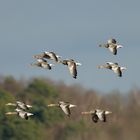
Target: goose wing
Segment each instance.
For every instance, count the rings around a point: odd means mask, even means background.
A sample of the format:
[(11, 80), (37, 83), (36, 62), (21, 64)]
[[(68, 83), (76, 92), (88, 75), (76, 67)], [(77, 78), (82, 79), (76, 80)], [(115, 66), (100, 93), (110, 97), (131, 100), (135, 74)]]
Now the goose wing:
[(112, 38), (108, 40), (108, 43), (111, 43), (116, 44), (117, 43), (116, 39)]
[(70, 65), (68, 62), (68, 66), (70, 73), (73, 77), (74, 78), (76, 79), (77, 75), (77, 70), (76, 65), (73, 61)]
[(70, 116), (71, 112), (70, 111), (69, 105), (65, 104), (61, 104), (60, 107), (64, 113), (68, 116)]
[(115, 55), (117, 55), (117, 46), (114, 44), (110, 44), (109, 46), (109, 50)]
[(93, 114), (92, 115), (92, 120), (93, 122), (97, 123), (99, 118), (98, 117), (95, 113)]
[(103, 113), (98, 113), (98, 117), (101, 121), (106, 122), (106, 115)]
[(120, 67), (113, 72), (117, 73), (119, 77), (122, 77), (122, 72), (120, 68)]
[(51, 66), (46, 62), (42, 62), (41, 65), (43, 68), (51, 69)]
[(103, 112), (102, 110), (97, 110), (97, 113), (96, 114), (101, 121), (104, 121), (104, 117)]
[(118, 66), (118, 63), (108, 62), (106, 64), (111, 66), (114, 67)]
[(57, 62), (58, 60), (58, 59), (55, 53), (53, 52), (51, 52), (47, 55), (49, 55), (51, 59)]
[(15, 102), (18, 104), (16, 105), (22, 109), (26, 110), (27, 109), (27, 105), (26, 107), (25, 103), (19, 101)]
[(21, 118), (25, 119), (25, 116), (26, 112), (22, 110), (23, 111), (19, 111), (18, 114)]
[(115, 66), (113, 66), (112, 69), (114, 72), (114, 73), (118, 74), (119, 77), (122, 77), (122, 72), (119, 66), (117, 65)]
[(28, 117), (27, 113), (25, 113), (24, 117), (27, 121), (29, 117)]

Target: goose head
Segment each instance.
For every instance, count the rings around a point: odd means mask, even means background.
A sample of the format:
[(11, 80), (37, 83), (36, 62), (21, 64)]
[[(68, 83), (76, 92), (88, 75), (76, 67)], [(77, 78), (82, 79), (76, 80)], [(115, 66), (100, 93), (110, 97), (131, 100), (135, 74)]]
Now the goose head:
[(18, 113), (16, 112), (9, 112), (5, 113), (5, 115), (14, 115)]
[(50, 107), (59, 106), (57, 105), (59, 104), (50, 104), (46, 106)]
[(6, 106), (16, 106), (16, 104), (12, 103), (7, 103)]

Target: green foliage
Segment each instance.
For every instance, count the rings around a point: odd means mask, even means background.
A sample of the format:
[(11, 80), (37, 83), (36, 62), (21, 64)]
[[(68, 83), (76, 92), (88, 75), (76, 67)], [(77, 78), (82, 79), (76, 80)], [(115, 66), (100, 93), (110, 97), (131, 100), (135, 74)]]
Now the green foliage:
[[(134, 139), (139, 140), (140, 134), (139, 135), (140, 123), (140, 114), (139, 110), (140, 104), (140, 96), (139, 91), (123, 96), (119, 93), (117, 91), (104, 96), (96, 94), (94, 90), (89, 92), (78, 87), (74, 86), (69, 87), (64, 85), (50, 83), (48, 80), (38, 78), (32, 79), (30, 82), (25, 80), (26, 84), (24, 82), (23, 85), (12, 77), (6, 77), (1, 84), (0, 89), (0, 140), (56, 140), (84, 140), (88, 139), (109, 140), (114, 140), (118, 139), (129, 140)], [(14, 111), (15, 107), (11, 107), (4, 105), (9, 102), (14, 102), (18, 100), (26, 102), (34, 106), (28, 111), (33, 113), (34, 115), (29, 118), (29, 120), (25, 120), (15, 115), (10, 116), (6, 116), (5, 113), (9, 111)], [(87, 111), (96, 108), (96, 107), (111, 110), (113, 114), (107, 118), (107, 123), (100, 122), (96, 124), (91, 121), (91, 116), (81, 116), (81, 111)], [(72, 109), (72, 114), (70, 118), (63, 113), (59, 107), (53, 107), (51, 108), (47, 107), (47, 104), (52, 103), (57, 103), (59, 99), (60, 100), (69, 101), (78, 105), (77, 109)], [(81, 90), (83, 94), (80, 94)]]

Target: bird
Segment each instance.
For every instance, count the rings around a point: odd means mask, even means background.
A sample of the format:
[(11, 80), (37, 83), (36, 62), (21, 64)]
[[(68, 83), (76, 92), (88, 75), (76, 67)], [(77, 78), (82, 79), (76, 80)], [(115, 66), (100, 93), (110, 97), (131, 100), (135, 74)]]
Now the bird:
[(119, 63), (107, 62), (106, 65), (101, 65), (96, 67), (100, 69), (103, 68), (110, 69), (111, 70), (115, 73), (120, 77), (122, 77), (122, 71), (128, 69), (126, 67), (122, 67), (117, 64)]
[(31, 66), (35, 66), (39, 67), (50, 70), (53, 68), (51, 67), (55, 65), (54, 64), (50, 64), (47, 62), (48, 61), (42, 58), (37, 59), (37, 62), (35, 63), (31, 63)]
[(122, 48), (124, 46), (117, 44), (117, 41), (113, 38), (111, 39), (109, 39), (106, 44), (100, 44), (99, 47), (102, 47), (107, 48), (115, 55), (117, 55), (117, 50), (118, 48)]
[(17, 101), (15, 102), (17, 103), (8, 103), (5, 105), (10, 106), (15, 106), (17, 109), (17, 107), (21, 109), (26, 110), (26, 109), (29, 110), (27, 109), (32, 108), (32, 106), (24, 103), (25, 102)]
[(48, 52), (46, 51), (41, 54), (34, 55), (33, 58), (40, 59), (44, 58), (48, 59), (53, 60), (57, 63), (61, 62), (60, 61), (59, 59), (62, 57), (58, 55), (55, 54), (57, 53), (52, 52)]
[(68, 59), (61, 61), (61, 63), (68, 66), (69, 71), (72, 76), (72, 77), (76, 79), (77, 77), (77, 66), (81, 66), (82, 64), (74, 61), (73, 59)]
[(97, 121), (99, 120), (103, 122), (104, 122), (108, 121), (106, 119), (106, 115), (113, 113), (112, 112), (98, 109), (96, 109), (91, 111), (85, 112), (81, 112), (82, 115), (86, 115), (90, 114), (92, 118), (92, 121), (95, 123), (99, 122)]
[(15, 112), (8, 112), (4, 114), (9, 115), (16, 115), (22, 118), (23, 119), (29, 120), (28, 119), (29, 117), (33, 115), (34, 115), (34, 114), (27, 112), (18, 108), (17, 109), (16, 107)]
[(48, 107), (52, 107), (57, 106), (55, 107), (60, 107), (63, 112), (69, 117), (70, 117), (71, 113), (70, 108), (75, 107), (77, 107), (77, 105), (70, 104), (69, 102), (60, 101), (56, 104), (49, 104)]

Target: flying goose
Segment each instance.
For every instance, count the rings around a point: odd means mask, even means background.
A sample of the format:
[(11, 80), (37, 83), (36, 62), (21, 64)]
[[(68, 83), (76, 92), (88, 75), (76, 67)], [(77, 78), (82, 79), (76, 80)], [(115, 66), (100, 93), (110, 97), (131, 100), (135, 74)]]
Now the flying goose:
[(76, 79), (77, 77), (77, 66), (81, 66), (82, 64), (74, 61), (73, 59), (68, 59), (61, 61), (61, 63), (68, 66), (69, 71), (72, 76), (72, 77)]
[(37, 59), (41, 59), (44, 58), (48, 59), (53, 60), (58, 63), (60, 62), (59, 58), (61, 58), (61, 56), (57, 55), (53, 52), (48, 52), (46, 51), (41, 54), (35, 55), (33, 57)]
[(69, 117), (70, 117), (71, 113), (70, 108), (75, 107), (77, 106), (69, 103), (70, 102), (59, 101), (58, 104), (49, 104), (48, 107), (52, 107), (55, 106), (60, 107), (63, 112)]
[(118, 48), (122, 48), (123, 46), (116, 43), (118, 42), (114, 39), (109, 39), (107, 43), (105, 44), (100, 44), (99, 47), (102, 47), (107, 48), (115, 55), (117, 55), (117, 50)]
[(106, 119), (106, 115), (113, 113), (112, 112), (98, 109), (95, 110), (87, 112), (83, 112), (80, 114), (85, 115), (86, 115), (90, 114), (92, 117), (92, 121), (95, 123), (99, 122), (97, 121), (99, 120), (103, 122), (104, 122), (108, 121)]
[(18, 108), (17, 109), (16, 107), (15, 112), (8, 112), (4, 114), (9, 115), (16, 115), (22, 118), (23, 119), (29, 120), (28, 119), (29, 117), (33, 115), (34, 115), (34, 114), (27, 112), (24, 111)]
[(50, 70), (53, 68), (51, 67), (55, 65), (54, 64), (50, 64), (47, 62), (48, 61), (42, 58), (39, 59), (38, 58), (36, 63), (31, 63), (31, 66), (35, 66), (39, 67)]
[(104, 68), (109, 69), (114, 71), (114, 73), (115, 73), (120, 77), (122, 77), (122, 71), (127, 69), (125, 68), (127, 67), (121, 67), (117, 64), (119, 63), (107, 62), (106, 65), (101, 65), (96, 67), (100, 68)]
[(31, 108), (32, 108), (32, 106), (24, 103), (25, 102), (16, 101), (16, 103), (8, 103), (5, 105), (10, 106), (15, 106), (17, 109), (17, 107), (22, 109), (25, 110)]

